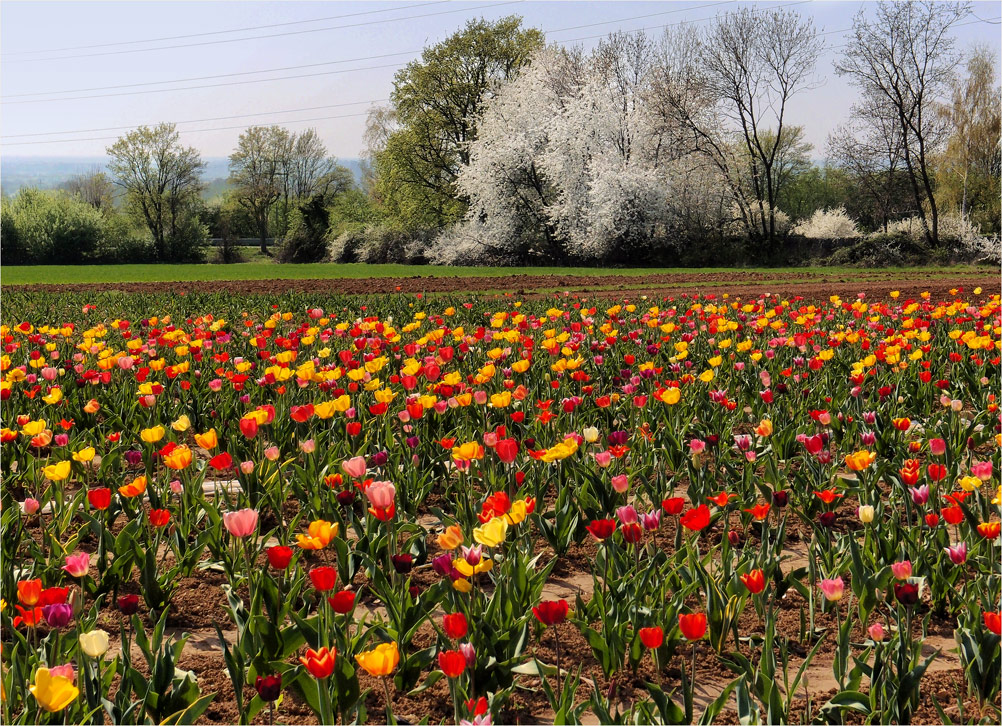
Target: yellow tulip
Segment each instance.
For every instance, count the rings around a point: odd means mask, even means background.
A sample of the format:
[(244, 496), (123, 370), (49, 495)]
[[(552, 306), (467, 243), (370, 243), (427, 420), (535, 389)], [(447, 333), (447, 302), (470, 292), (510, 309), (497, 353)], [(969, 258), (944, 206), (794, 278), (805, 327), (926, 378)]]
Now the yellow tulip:
[(511, 506), (510, 510), (505, 516), (506, 522), (510, 525), (517, 525), (527, 517), (527, 505), (525, 500), (516, 500)]
[(297, 543), (300, 548), (308, 550), (317, 550), (322, 549), (328, 545), (333, 538), (337, 536), (339, 527), (338, 523), (333, 523), (323, 520), (316, 520), (311, 522), (308, 528), (308, 534), (305, 535), (301, 534), (297, 535)]
[(492, 570), (494, 565), (494, 560), (487, 558), (482, 558), (480, 562), (475, 566), (471, 565), (463, 558), (457, 558), (453, 563), (454, 568), (465, 577), (469, 577), (476, 573), (488, 572)]
[(164, 464), (169, 468), (175, 470), (182, 470), (188, 467), (192, 461), (192, 451), (188, 446), (183, 445), (175, 448), (168, 454), (163, 457)]
[(976, 477), (968, 476), (964, 476), (957, 481), (959, 485), (965, 492), (972, 492), (980, 488), (981, 484), (981, 480)]
[(87, 447), (72, 454), (72, 460), (83, 463), (87, 463), (93, 460), (96, 454), (96, 450), (92, 447)]
[(45, 419), (41, 419), (34, 421), (30, 421), (23, 426), (22, 433), (28, 436), (34, 436), (43, 432), (47, 427), (47, 423)]
[(189, 417), (185, 414), (183, 414), (171, 424), (172, 429), (180, 433), (187, 431), (191, 425)]
[(357, 654), (355, 658), (359, 665), (373, 677), (383, 677), (392, 673), (399, 663), (400, 655), (396, 642), (391, 642), (378, 645), (375, 649)]
[(668, 405), (674, 405), (678, 403), (681, 396), (680, 389), (676, 388), (667, 388), (660, 395), (660, 400)]
[(71, 462), (67, 460), (43, 467), (43, 473), (48, 480), (55, 482), (62, 481), (68, 477), (70, 473), (71, 467)]
[(461, 529), (457, 525), (452, 525), (445, 530), (438, 538), (438, 546), (445, 550), (453, 550), (462, 544), (464, 540)]
[(164, 436), (166, 432), (164, 427), (159, 425), (154, 427), (145, 429), (142, 430), (140, 435), (142, 440), (147, 443), (152, 444), (159, 442)]
[(79, 641), (82, 651), (88, 656), (94, 658), (99, 658), (105, 654), (109, 648), (109, 635), (106, 631), (98, 629), (86, 633), (82, 633), (79, 637)]
[(51, 713), (64, 709), (78, 697), (79, 690), (68, 677), (60, 676), (51, 676), (48, 668), (39, 668), (35, 676), (35, 684), (30, 686), (30, 691), (41, 706)]
[(457, 591), (464, 594), (469, 593), (472, 589), (472, 585), (468, 580), (460, 578), (460, 579), (453, 580), (452, 587)]
[(218, 437), (214, 428), (211, 428), (210, 430), (202, 434), (195, 434), (194, 438), (196, 443), (203, 448), (210, 451), (214, 449), (218, 444)]
[(861, 450), (845, 456), (845, 460), (848, 467), (853, 471), (859, 472), (870, 467), (876, 458), (876, 454), (865, 450)]
[(126, 485), (119, 487), (118, 490), (121, 496), (128, 498), (139, 496), (145, 493), (147, 486), (147, 480), (146, 476), (142, 475), (135, 478), (133, 481)]
[(476, 528), (473, 532), (474, 540), (480, 544), (489, 547), (496, 547), (505, 540), (508, 528), (508, 524), (504, 518), (496, 517), (480, 527)]

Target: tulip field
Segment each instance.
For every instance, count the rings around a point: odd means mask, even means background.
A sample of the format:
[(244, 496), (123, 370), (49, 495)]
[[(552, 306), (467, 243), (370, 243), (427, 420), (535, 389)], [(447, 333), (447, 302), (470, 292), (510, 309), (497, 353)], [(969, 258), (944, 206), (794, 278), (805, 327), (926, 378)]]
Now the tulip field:
[(903, 290), (841, 294), (704, 293), (502, 294), (400, 292), (365, 296), (314, 292), (247, 294), (4, 290), (0, 358), (2, 501), (0, 716), (9, 724), (366, 723), (611, 723), (1000, 723), (1002, 619), (1000, 373), (1002, 310), (998, 288), (962, 287), (925, 293), (913, 283)]

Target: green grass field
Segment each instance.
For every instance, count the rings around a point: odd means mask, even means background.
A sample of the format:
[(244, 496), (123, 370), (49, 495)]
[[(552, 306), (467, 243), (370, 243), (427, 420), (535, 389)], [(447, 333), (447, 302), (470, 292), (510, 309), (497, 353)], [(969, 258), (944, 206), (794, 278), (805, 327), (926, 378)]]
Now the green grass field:
[(227, 265), (215, 264), (194, 264), (160, 265), (156, 264), (56, 266), (0, 266), (0, 285), (91, 283), (214, 281), (230, 280), (380, 278), (428, 276), (495, 277), (511, 275), (637, 276), (651, 274), (764, 273), (776, 281), (802, 279), (805, 274), (819, 273), (827, 277), (847, 276), (852, 279), (887, 279), (894, 276), (902, 279), (941, 278), (966, 274), (992, 274), (992, 268), (963, 266), (949, 267), (860, 269), (854, 268), (743, 268), (736, 270), (729, 268), (611, 268), (557, 267), (468, 267), (349, 264), (280, 264), (258, 261)]

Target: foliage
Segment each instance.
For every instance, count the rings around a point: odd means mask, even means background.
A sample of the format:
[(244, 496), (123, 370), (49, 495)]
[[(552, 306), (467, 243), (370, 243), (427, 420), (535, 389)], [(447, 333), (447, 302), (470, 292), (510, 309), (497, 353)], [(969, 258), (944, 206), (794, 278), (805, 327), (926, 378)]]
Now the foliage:
[(791, 233), (811, 239), (852, 239), (860, 236), (860, 232), (856, 224), (848, 215), (843, 207), (832, 209), (824, 209), (816, 211), (810, 218), (803, 220), (792, 228)]

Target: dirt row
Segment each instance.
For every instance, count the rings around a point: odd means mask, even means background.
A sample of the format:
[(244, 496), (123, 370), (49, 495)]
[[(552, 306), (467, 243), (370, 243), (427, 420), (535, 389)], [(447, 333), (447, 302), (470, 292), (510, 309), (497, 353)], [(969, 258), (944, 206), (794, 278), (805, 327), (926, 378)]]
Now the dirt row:
[[(856, 279), (842, 271), (835, 273), (788, 271), (772, 273), (735, 271), (720, 273), (699, 273), (586, 276), (564, 275), (510, 275), (494, 277), (441, 277), (421, 276), (390, 278), (216, 281), (49, 284), (4, 287), (9, 291), (68, 292), (100, 292), (112, 290), (129, 293), (211, 293), (226, 292), (243, 295), (278, 294), (287, 292), (329, 294), (449, 293), (487, 291), (507, 291), (523, 296), (537, 296), (562, 291), (606, 297), (667, 296), (728, 293), (733, 297), (757, 296), (764, 292), (815, 299), (832, 295), (853, 296), (862, 291), (872, 296), (884, 296), (892, 290), (899, 290), (903, 297), (916, 297), (924, 291), (941, 300), (953, 288), (963, 288), (967, 296), (981, 297), (1000, 292), (1000, 275), (963, 272), (954, 277), (937, 278), (904, 273), (862, 270)], [(976, 296), (970, 291), (982, 287), (981, 295)]]

